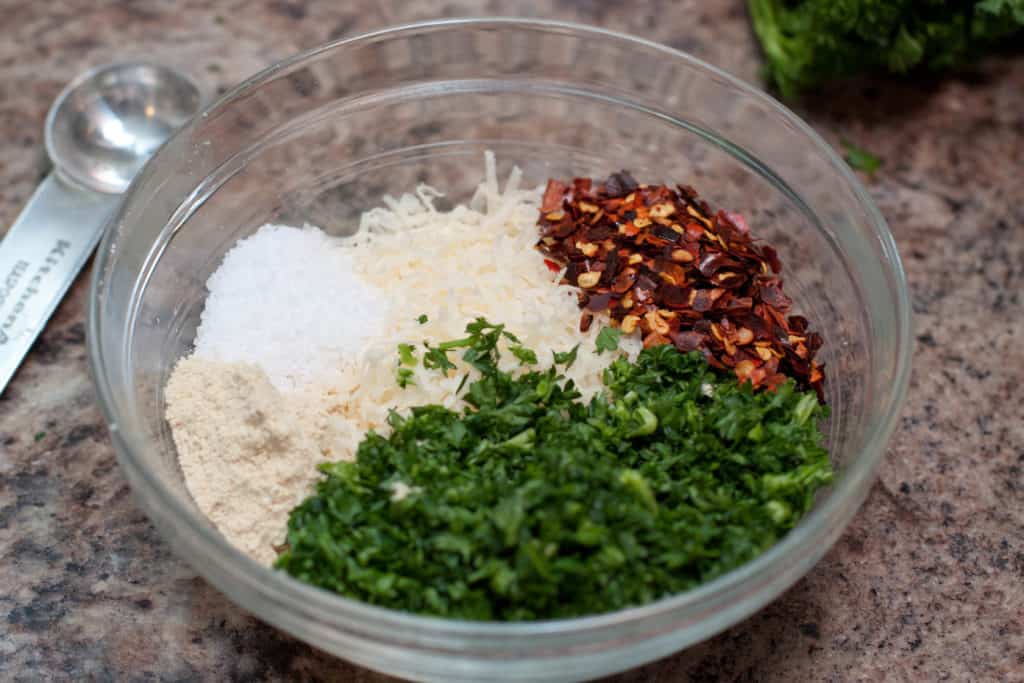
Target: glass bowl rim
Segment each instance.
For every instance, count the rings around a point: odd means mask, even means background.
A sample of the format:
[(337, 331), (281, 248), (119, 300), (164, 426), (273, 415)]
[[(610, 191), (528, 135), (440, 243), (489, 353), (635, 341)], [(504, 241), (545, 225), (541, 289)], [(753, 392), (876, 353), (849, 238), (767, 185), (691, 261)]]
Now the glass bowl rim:
[[(146, 490), (136, 492), (148, 513), (185, 523), (211, 561), (281, 605), (289, 605), (293, 612), (312, 614), (333, 625), (357, 619), (438, 637), (479, 638), (570, 635), (639, 623), (741, 592), (744, 585), (760, 574), (780, 568), (789, 555), (814, 545), (835, 521), (843, 528), (852, 518), (866, 494), (896, 424), (907, 390), (911, 365), (911, 311), (906, 277), (891, 231), (861, 183), (826, 141), (788, 108), (764, 92), (713, 65), (680, 50), (614, 30), (566, 21), (507, 17), (471, 17), (411, 22), (338, 39), (293, 55), (254, 74), (208, 105), (156, 152), (125, 193), (125, 199), (109, 222), (94, 265), (89, 294), (87, 334), (89, 365), (120, 464), (133, 471)], [(167, 148), (209, 113), (273, 80), (277, 76), (328, 52), (384, 38), (392, 39), (425, 31), (505, 28), (563, 33), (616, 42), (651, 50), (725, 82), (745, 97), (755, 99), (801, 133), (823, 155), (848, 186), (869, 218), (896, 285), (897, 355), (892, 387), (882, 411), (885, 417), (831, 493), (788, 534), (754, 560), (696, 588), (636, 607), (584, 617), (516, 622), (472, 621), (426, 616), (371, 605), (310, 586), (259, 563), (242, 553), (179, 501), (135, 456), (134, 447), (121, 431), (101, 342), (100, 295), (116, 232), (110, 228), (119, 222), (139, 180), (153, 173)], [(776, 589), (767, 599), (773, 598), (790, 584)], [(157, 498), (155, 505), (146, 502), (145, 495)], [(195, 567), (193, 558), (183, 557)]]

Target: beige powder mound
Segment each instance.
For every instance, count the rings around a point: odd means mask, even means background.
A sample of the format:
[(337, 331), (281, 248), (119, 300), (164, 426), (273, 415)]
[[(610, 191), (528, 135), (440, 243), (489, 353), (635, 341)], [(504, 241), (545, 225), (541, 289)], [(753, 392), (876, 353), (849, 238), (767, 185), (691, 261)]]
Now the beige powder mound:
[(274, 547), (284, 542), (289, 511), (309, 493), (318, 477), (317, 463), (352, 456), (349, 452), (334, 446), (344, 437), (334, 430), (346, 428), (312, 402), (294, 394), (283, 396), (259, 367), (247, 364), (219, 362), (190, 357), (179, 362), (165, 388), (166, 412), (188, 489), (196, 503), (231, 543), (260, 562), (270, 565), (275, 557)]

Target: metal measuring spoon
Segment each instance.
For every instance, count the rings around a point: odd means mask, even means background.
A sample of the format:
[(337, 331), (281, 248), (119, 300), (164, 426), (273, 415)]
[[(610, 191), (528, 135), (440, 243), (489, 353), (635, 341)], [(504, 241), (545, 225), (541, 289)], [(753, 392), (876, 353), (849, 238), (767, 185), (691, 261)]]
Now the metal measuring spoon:
[(44, 140), (55, 171), (42, 182), (0, 244), (0, 395), (98, 242), (107, 223), (129, 183), (156, 149), (198, 110), (201, 92), (189, 78), (167, 67), (148, 64), (116, 64), (91, 70), (74, 79), (57, 98), (46, 117)]

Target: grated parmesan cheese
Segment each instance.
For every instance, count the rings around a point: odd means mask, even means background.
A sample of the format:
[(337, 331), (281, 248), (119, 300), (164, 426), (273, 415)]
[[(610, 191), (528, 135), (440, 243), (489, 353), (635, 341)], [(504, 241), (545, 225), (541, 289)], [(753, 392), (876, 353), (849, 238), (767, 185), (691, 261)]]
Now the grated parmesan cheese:
[[(383, 430), (388, 411), (434, 402), (453, 409), (462, 405), (455, 393), (464, 374), (476, 375), (453, 354), (458, 370), (445, 377), (420, 365), (413, 369), (415, 385), (402, 389), (395, 383), (396, 343), (439, 342), (464, 336), (466, 324), (479, 316), (505, 324), (526, 346), (535, 350), (542, 364), (550, 365), (552, 354), (580, 345), (576, 361), (566, 373), (587, 397), (603, 389), (600, 377), (610, 358), (597, 356), (594, 344), (601, 325), (593, 325), (587, 333), (578, 332), (579, 311), (575, 288), (556, 284), (562, 275), (551, 272), (536, 249), (536, 218), (542, 189), (519, 189), (521, 173), (514, 168), (503, 192), (499, 192), (493, 155), (487, 154), (486, 177), (468, 204), (443, 213), (436, 210), (433, 203), (440, 193), (422, 185), (415, 195), (383, 198), (386, 206), (364, 213), (358, 232), (347, 240), (360, 256), (354, 259), (355, 273), (367, 283), (389, 293), (389, 309), (381, 333), (367, 342), (356, 365), (344, 377), (328, 376), (327, 389), (352, 398), (337, 407), (367, 428)], [(642, 348), (639, 339), (623, 337), (622, 347), (634, 356)], [(518, 365), (514, 357), (505, 352), (501, 363), (506, 371)], [(424, 325), (416, 320), (422, 313), (429, 318)]]

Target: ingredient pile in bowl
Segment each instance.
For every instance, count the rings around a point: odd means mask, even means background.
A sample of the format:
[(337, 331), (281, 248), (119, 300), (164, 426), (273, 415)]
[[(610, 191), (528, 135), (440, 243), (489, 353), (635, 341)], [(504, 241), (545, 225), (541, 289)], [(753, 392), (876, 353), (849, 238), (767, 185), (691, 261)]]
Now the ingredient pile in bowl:
[(309, 583), (364, 602), (417, 613), (476, 620), (523, 620), (584, 616), (647, 603), (704, 583), (758, 556), (794, 527), (833, 474), (820, 429), (824, 374), (814, 357), (822, 341), (783, 293), (776, 251), (756, 241), (741, 216), (712, 210), (691, 188), (639, 184), (626, 172), (523, 190), (517, 169), (500, 191), (492, 155), (487, 154), (485, 178), (469, 203), (444, 213), (433, 206), (439, 192), (425, 186), (364, 214), (355, 235), (335, 239), (312, 227), (265, 226), (233, 247), (212, 277), (193, 353), (177, 363), (166, 387), (167, 413), (186, 483), (196, 503), (228, 540), (254, 558)]

